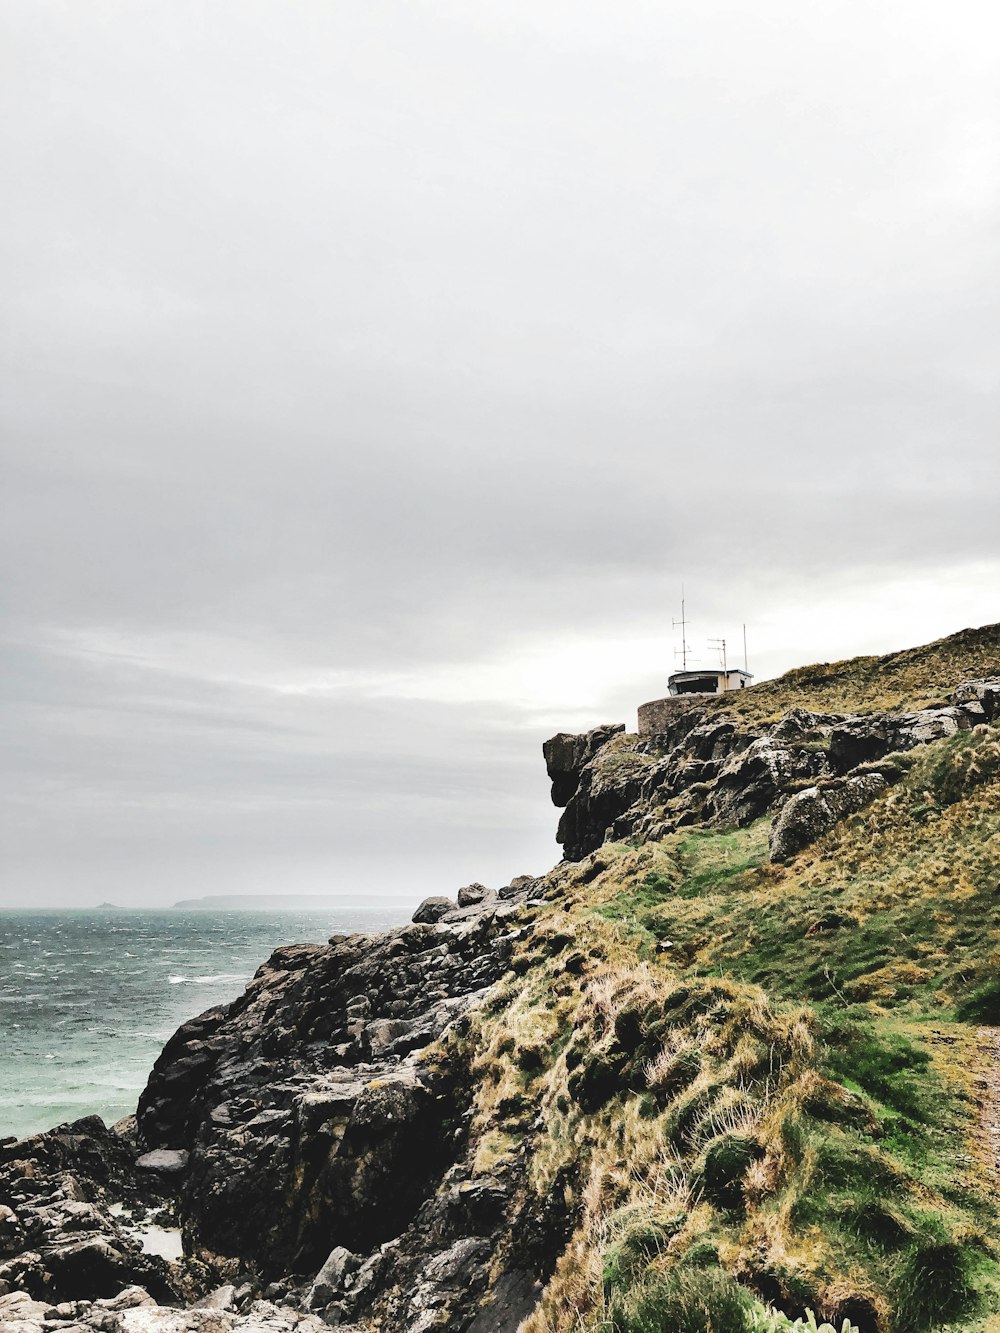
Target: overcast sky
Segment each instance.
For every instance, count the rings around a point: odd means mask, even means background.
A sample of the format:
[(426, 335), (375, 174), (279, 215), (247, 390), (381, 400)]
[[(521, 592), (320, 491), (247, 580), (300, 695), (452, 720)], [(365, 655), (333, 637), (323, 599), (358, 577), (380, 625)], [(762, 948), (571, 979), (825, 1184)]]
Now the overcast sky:
[(3, 517), (5, 903), (167, 902), (208, 892), (369, 892), (408, 899), (548, 868), (559, 855), (539, 744), (551, 732), (634, 718), (637, 703), (665, 692), (682, 580), (696, 648), (747, 623), (752, 669), (765, 676), (804, 662), (901, 648), (1000, 617), (999, 379), (1000, 16), (990, 0), (655, 0), (169, 0), (6, 0), (2, 7)]

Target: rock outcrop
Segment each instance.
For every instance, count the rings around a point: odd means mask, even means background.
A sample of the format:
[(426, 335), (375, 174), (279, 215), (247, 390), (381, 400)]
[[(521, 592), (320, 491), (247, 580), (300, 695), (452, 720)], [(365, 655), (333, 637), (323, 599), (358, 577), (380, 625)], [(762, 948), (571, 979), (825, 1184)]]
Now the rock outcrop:
[(319, 1318), (290, 1307), (280, 1307), (269, 1301), (243, 1302), (244, 1312), (237, 1310), (234, 1287), (224, 1287), (192, 1306), (181, 1308), (160, 1305), (145, 1288), (136, 1285), (124, 1289), (115, 1297), (52, 1304), (34, 1299), (23, 1290), (0, 1296), (0, 1329), (5, 1333), (324, 1333), (329, 1326)]
[(583, 769), (609, 739), (625, 731), (624, 724), (611, 724), (598, 727), (582, 734), (558, 733), (543, 744), (543, 754), (552, 787), (552, 801), (558, 807), (566, 806), (576, 793)]
[(881, 773), (869, 773), (850, 778), (810, 787), (792, 796), (782, 807), (772, 827), (769, 839), (769, 848), (772, 861), (784, 860), (798, 852), (848, 815), (861, 810), (885, 790), (889, 784)]
[[(992, 679), (962, 683), (947, 702), (917, 712), (842, 716), (793, 708), (776, 722), (750, 725), (720, 697), (686, 698), (681, 708), (662, 710), (659, 735), (625, 735), (622, 728), (604, 727), (577, 737), (559, 734), (543, 746), (552, 784), (553, 804), (564, 807), (557, 833), (566, 860), (579, 861), (610, 839), (655, 838), (690, 824), (743, 827), (771, 811), (776, 814), (793, 795), (854, 774), (856, 770), (987, 721), (1000, 714), (1000, 681)], [(780, 835), (778, 847), (800, 847), (809, 827), (816, 835), (882, 790), (875, 781), (824, 786), (825, 794), (797, 802)], [(882, 786), (894, 778), (892, 764), (886, 764)]]
[(157, 1061), (139, 1105), (139, 1128), (147, 1144), (191, 1152), (180, 1190), (180, 1213), (190, 1245), (254, 1259), (266, 1277), (317, 1269), (337, 1244), (366, 1254), (400, 1235), (450, 1164), (464, 1106), (463, 1070), (428, 1066), (416, 1054), (440, 1036), (504, 971), (509, 954), (510, 917), (519, 909), (515, 899), (449, 924), (421, 922), (380, 936), (335, 937), (328, 945), (278, 949), (230, 1009), (211, 1011), (178, 1030)]
[[(139, 1125), (146, 1143), (191, 1151), (177, 1204), (188, 1246), (251, 1260), (264, 1283), (277, 1282), (279, 1295), (340, 1323), (369, 1317), (385, 1328), (502, 1328), (509, 1312), (513, 1327), (530, 1308), (522, 1292), (534, 1292), (540, 1273), (517, 1179), (477, 1175), (464, 1155), (471, 1073), (460, 1046), (466, 1015), (508, 967), (513, 942), (525, 927), (537, 881), (523, 876), (498, 894), (477, 884), (463, 890), (442, 921), (420, 922), (377, 936), (334, 937), (328, 945), (278, 950), (230, 1009), (213, 1011), (181, 1029), (164, 1050), (140, 1102)], [(494, 1291), (490, 1263), (501, 1235), (525, 1257), (517, 1294), (506, 1285)], [(456, 1037), (454, 1057), (428, 1060), (423, 1052), (448, 1030)]]
[(73, 1300), (107, 1298), (137, 1282), (162, 1299), (183, 1295), (185, 1282), (163, 1258), (144, 1251), (136, 1221), (152, 1216), (171, 1222), (163, 1207), (167, 1201), (157, 1182), (136, 1171), (136, 1148), (126, 1136), (107, 1128), (99, 1117), (88, 1117), (31, 1138), (0, 1143), (0, 1292), (16, 1289), (34, 1300), (54, 1305)]

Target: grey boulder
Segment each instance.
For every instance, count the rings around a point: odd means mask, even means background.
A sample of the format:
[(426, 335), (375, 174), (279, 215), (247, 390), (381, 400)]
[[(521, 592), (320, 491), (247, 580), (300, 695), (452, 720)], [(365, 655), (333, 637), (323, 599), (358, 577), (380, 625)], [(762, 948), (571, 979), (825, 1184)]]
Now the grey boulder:
[(770, 858), (772, 862), (784, 860), (794, 855), (847, 816), (864, 808), (888, 787), (887, 779), (881, 773), (870, 773), (851, 778), (836, 786), (814, 786), (795, 794), (785, 803), (774, 823), (769, 838)]

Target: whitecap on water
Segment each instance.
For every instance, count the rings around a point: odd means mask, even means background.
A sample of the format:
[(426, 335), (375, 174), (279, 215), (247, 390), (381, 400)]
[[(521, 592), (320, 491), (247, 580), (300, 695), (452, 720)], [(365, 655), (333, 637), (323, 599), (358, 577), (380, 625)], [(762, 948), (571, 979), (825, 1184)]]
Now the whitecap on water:
[(210, 974), (193, 976), (177, 975), (169, 975), (168, 980), (171, 985), (184, 983), (195, 984), (213, 984), (228, 983), (239, 984), (245, 981), (245, 977), (241, 974)]

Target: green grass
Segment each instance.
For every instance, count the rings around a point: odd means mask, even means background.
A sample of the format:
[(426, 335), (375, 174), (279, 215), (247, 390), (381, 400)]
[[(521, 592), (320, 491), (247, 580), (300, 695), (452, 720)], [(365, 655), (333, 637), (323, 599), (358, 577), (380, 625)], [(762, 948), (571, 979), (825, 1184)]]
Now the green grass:
[(971, 991), (960, 1001), (956, 1009), (958, 1018), (964, 1022), (995, 1026), (1000, 1026), (1000, 977), (992, 977)]
[(651, 1275), (643, 1281), (612, 1294), (603, 1325), (605, 1333), (687, 1333), (753, 1333), (754, 1303), (752, 1295), (716, 1267), (701, 1270), (693, 1269), (662, 1275)]
[[(960, 734), (924, 749), (895, 789), (867, 810), (843, 823), (785, 868), (766, 863), (767, 819), (738, 831), (701, 830), (660, 844), (670, 863), (640, 884), (626, 884), (599, 911), (635, 922), (649, 937), (674, 939), (697, 973), (735, 975), (786, 997), (840, 1005), (873, 1004), (906, 1012), (915, 1019), (940, 1017), (943, 1002), (969, 1021), (1000, 1022), (1000, 987), (995, 980), (1000, 949), (996, 920), (1000, 896), (1000, 727)], [(913, 814), (924, 806), (936, 812), (932, 820)]]
[[(976, 1024), (1000, 1023), (1000, 726), (925, 746), (898, 766), (898, 781), (884, 796), (781, 867), (768, 863), (767, 819), (743, 830), (688, 829), (647, 844), (606, 844), (591, 860), (553, 872), (537, 928), (518, 946), (505, 1002), (480, 1011), (473, 1134), (482, 1134), (491, 1170), (500, 1150), (526, 1154), (532, 1191), (567, 1198), (577, 1229), (525, 1333), (661, 1333), (664, 1329), (745, 1333), (789, 1327), (763, 1301), (802, 1315), (806, 1307), (880, 1333), (1000, 1333), (997, 1201), (969, 1142), (976, 1115)], [(739, 707), (868, 702), (872, 708), (942, 697), (961, 678), (1000, 671), (1000, 631), (995, 627), (910, 654), (796, 673)]]
[(750, 885), (749, 873), (757, 869), (767, 860), (770, 819), (762, 819), (745, 829), (730, 832), (698, 830), (682, 838), (676, 850), (677, 862), (683, 877), (676, 890), (680, 899), (691, 899), (711, 894), (734, 893)]
[(724, 696), (719, 705), (719, 713), (732, 713), (749, 721), (778, 717), (795, 706), (817, 711), (869, 713), (879, 711), (915, 709), (930, 703), (946, 700), (952, 689), (965, 680), (1000, 676), (1000, 623), (967, 630), (921, 647), (879, 657), (865, 657), (799, 667), (776, 679)]

